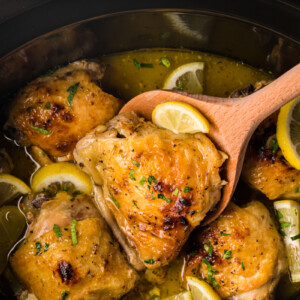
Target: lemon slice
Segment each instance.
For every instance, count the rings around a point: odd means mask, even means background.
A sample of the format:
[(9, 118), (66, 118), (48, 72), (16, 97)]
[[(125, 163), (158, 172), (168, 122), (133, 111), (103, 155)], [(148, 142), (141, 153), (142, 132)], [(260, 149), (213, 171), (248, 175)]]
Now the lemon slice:
[(176, 295), (171, 296), (171, 297), (165, 298), (162, 300), (197, 300), (195, 299), (199, 300), (197, 298), (193, 299), (190, 291), (186, 291), (188, 292), (184, 292)]
[(70, 182), (74, 185), (76, 190), (82, 192), (86, 194), (91, 194), (93, 185), (91, 180), (89, 176), (80, 170), (75, 164), (66, 162), (58, 162), (60, 163), (55, 163), (47, 165), (41, 168), (36, 172), (32, 178), (31, 185), (33, 192), (40, 192), (46, 189), (50, 184), (58, 182), (58, 183), (62, 184), (66, 182)]
[(284, 242), (286, 247), (288, 260), (289, 268), (291, 275), (292, 282), (300, 282), (300, 217), (300, 203), (296, 201), (288, 200), (283, 200), (274, 202), (274, 206), (277, 211), (278, 216), (280, 224), (281, 225), (280, 230), (284, 238)]
[(164, 83), (163, 89), (171, 89), (182, 90), (190, 93), (199, 94), (203, 94), (203, 78), (204, 62), (191, 62), (193, 63), (188, 63), (180, 66), (173, 71), (167, 78)]
[(0, 205), (2, 205), (12, 200), (21, 195), (30, 193), (32, 191), (31, 190), (24, 182), (17, 178), (11, 175), (7, 174), (0, 174)]
[(300, 170), (300, 96), (299, 96), (281, 108), (278, 118), (277, 125), (277, 138), (279, 147), (280, 147), (285, 158), (294, 168)]
[(156, 106), (152, 113), (152, 122), (156, 124), (159, 127), (165, 128), (170, 130), (176, 133), (193, 133), (198, 132), (209, 133), (209, 123), (207, 119), (195, 108), (191, 105), (183, 102), (171, 101), (160, 104)]
[(204, 281), (197, 279), (199, 278), (187, 276), (186, 278), (189, 289), (191, 291), (192, 297), (193, 300), (222, 300), (209, 284)]

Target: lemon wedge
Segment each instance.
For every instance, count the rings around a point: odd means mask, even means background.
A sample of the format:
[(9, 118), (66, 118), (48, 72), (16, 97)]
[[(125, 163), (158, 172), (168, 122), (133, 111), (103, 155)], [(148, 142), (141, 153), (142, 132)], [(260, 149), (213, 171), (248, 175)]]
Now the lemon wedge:
[(171, 89), (182, 90), (190, 93), (199, 94), (203, 94), (203, 78), (204, 62), (191, 62), (193, 63), (188, 63), (180, 66), (173, 71), (167, 78), (164, 83), (163, 89)]
[(198, 132), (209, 133), (209, 122), (196, 108), (189, 104), (182, 102), (175, 101), (171, 101), (160, 104), (156, 106), (152, 113), (152, 122), (159, 127), (165, 128), (170, 130), (176, 133), (193, 133)]
[(186, 291), (188, 292), (183, 292), (179, 294), (171, 296), (172, 297), (165, 298), (162, 300), (196, 300), (192, 298), (192, 295), (190, 291)]
[(192, 299), (195, 300), (222, 300), (209, 284), (204, 281), (200, 280), (199, 279), (195, 277), (187, 276), (186, 278), (189, 289), (192, 295)]
[(21, 195), (27, 194), (31, 192), (31, 189), (22, 181), (14, 176), (13, 176), (9, 174), (0, 174), (0, 205), (2, 205), (12, 200)]
[(290, 200), (283, 200), (274, 202), (274, 206), (277, 211), (278, 216), (280, 224), (280, 232), (284, 237), (284, 241), (286, 248), (289, 268), (291, 275), (292, 282), (300, 282), (300, 217), (300, 203), (296, 201)]
[(57, 182), (61, 184), (68, 182), (72, 183), (75, 187), (76, 190), (82, 192), (86, 194), (91, 194), (93, 186), (92, 182), (89, 176), (80, 170), (75, 164), (67, 162), (61, 162), (57, 163), (53, 163), (45, 166), (41, 168), (36, 172), (32, 178), (31, 185), (33, 192), (40, 192), (46, 189), (50, 185)]
[(286, 160), (296, 169), (300, 170), (300, 96), (292, 101), (282, 107), (281, 107), (277, 123), (277, 136), (278, 144)]

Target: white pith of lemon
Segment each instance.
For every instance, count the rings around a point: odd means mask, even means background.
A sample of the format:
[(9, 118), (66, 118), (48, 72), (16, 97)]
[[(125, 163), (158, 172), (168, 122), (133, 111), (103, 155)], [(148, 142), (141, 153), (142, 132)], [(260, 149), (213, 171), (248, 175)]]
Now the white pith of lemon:
[(31, 185), (33, 192), (37, 193), (42, 191), (46, 189), (50, 185), (57, 182), (61, 184), (67, 182), (72, 183), (75, 187), (75, 189), (86, 194), (92, 194), (93, 185), (91, 180), (89, 176), (78, 168), (75, 164), (67, 162), (58, 162), (60, 163), (55, 163), (47, 165), (41, 168), (36, 172), (32, 178)]
[(196, 108), (189, 104), (183, 102), (175, 101), (171, 101), (160, 104), (156, 106), (152, 113), (152, 122), (159, 127), (165, 128), (170, 130), (176, 133), (194, 133), (199, 132), (208, 133), (210, 125), (208, 121)]
[(167, 298), (163, 298), (163, 300), (193, 300), (192, 296), (190, 291), (186, 291), (188, 292), (183, 292), (179, 294), (171, 296)]
[(21, 180), (16, 177), (9, 174), (0, 174), (0, 205), (2, 205), (14, 199), (20, 195), (22, 195), (27, 194), (31, 192), (31, 189)]
[(167, 78), (164, 83), (163, 89), (171, 89), (182, 90), (188, 92), (188, 93), (201, 94), (203, 93), (203, 80), (204, 62), (191, 62), (193, 63), (188, 63), (180, 66), (173, 71)]
[(281, 231), (284, 236), (284, 241), (286, 249), (289, 267), (291, 275), (292, 282), (300, 282), (300, 227), (300, 203), (296, 201), (290, 200), (282, 200), (274, 202), (274, 206), (277, 211), (278, 218), (281, 225)]
[(281, 150), (283, 155), (288, 162), (296, 169), (300, 170), (300, 96), (292, 101), (282, 107), (281, 107), (277, 122), (277, 136), (278, 144)]

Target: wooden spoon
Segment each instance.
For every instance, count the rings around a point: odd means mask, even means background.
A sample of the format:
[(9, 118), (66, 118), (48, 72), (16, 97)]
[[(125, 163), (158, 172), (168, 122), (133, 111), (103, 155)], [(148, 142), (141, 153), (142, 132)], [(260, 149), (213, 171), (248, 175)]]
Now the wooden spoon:
[(300, 94), (300, 63), (293, 68), (265, 87), (258, 91), (250, 95), (243, 98), (221, 98), (164, 90), (155, 90), (143, 93), (137, 96), (131, 100), (121, 109), (120, 113), (134, 111), (151, 121), (151, 115), (154, 108), (159, 104), (168, 101), (180, 101), (188, 103), (194, 106), (207, 117), (211, 124), (209, 136), (219, 149), (227, 153), (229, 157), (225, 169), (225, 174), (228, 184), (224, 187), (221, 200), (216, 208), (203, 220), (202, 225), (208, 224), (220, 215), (230, 201), (240, 176), (241, 171), (247, 145), (254, 131), (263, 120), (282, 106)]

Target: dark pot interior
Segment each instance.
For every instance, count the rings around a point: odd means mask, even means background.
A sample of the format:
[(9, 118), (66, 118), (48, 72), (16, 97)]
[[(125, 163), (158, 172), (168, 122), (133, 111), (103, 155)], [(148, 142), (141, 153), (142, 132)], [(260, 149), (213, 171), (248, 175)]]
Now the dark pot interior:
[(81, 58), (99, 56), (103, 54), (141, 48), (163, 47), (172, 48), (188, 48), (211, 52), (236, 59), (279, 75), (300, 61), (300, 46), (298, 42), (269, 29), (247, 22), (223, 15), (212, 13), (194, 11), (188, 10), (184, 11), (168, 10), (143, 10), (105, 15), (63, 27), (35, 39), (13, 51), (0, 60), (0, 93), (2, 98), (35, 77), (44, 72), (51, 67)]

